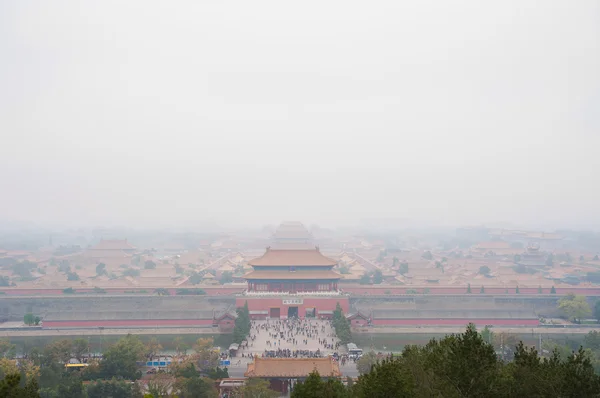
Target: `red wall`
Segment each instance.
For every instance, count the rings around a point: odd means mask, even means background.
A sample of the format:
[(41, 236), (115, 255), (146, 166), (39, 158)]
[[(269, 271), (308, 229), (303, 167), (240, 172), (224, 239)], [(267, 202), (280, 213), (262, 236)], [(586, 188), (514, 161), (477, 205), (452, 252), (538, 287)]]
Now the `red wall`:
[(248, 302), (249, 311), (258, 310), (268, 310), (271, 308), (280, 308), (282, 317), (287, 316), (289, 306), (290, 307), (298, 307), (300, 317), (304, 317), (307, 308), (316, 308), (318, 317), (321, 310), (331, 311), (335, 310), (338, 301), (344, 313), (347, 313), (349, 309), (349, 301), (348, 297), (322, 298), (303, 298), (303, 304), (296, 304), (284, 305), (283, 302), (284, 298), (260, 298), (238, 297), (236, 300), (236, 307), (243, 307), (246, 301)]
[(442, 326), (446, 325), (459, 326), (464, 326), (470, 323), (473, 323), (477, 325), (516, 326), (535, 326), (539, 325), (539, 320), (535, 319), (520, 320), (518, 319), (374, 319), (372, 322), (373, 325), (388, 326), (400, 325), (421, 326), (429, 325), (434, 326)]
[[(422, 287), (418, 287), (404, 286), (400, 287), (384, 286), (377, 287), (370, 285), (350, 285), (346, 286), (342, 285), (341, 288), (344, 292), (360, 295), (370, 294), (371, 295), (384, 295), (387, 290), (391, 294), (406, 294), (406, 290), (414, 290), (422, 294), (425, 288), (429, 289), (429, 294), (467, 294), (467, 286), (457, 287), (430, 286)], [(573, 287), (560, 287), (556, 289), (556, 295), (565, 295), (570, 294), (581, 295), (600, 296), (600, 287), (591, 287), (587, 288)], [(490, 294), (499, 295), (506, 294), (506, 288), (490, 287), (485, 287), (485, 294)], [(535, 295), (540, 294), (537, 287), (533, 288), (529, 288), (519, 287), (520, 294)], [(471, 290), (474, 295), (479, 294), (480, 285), (472, 285)], [(508, 294), (515, 295), (516, 286), (508, 288)], [(542, 294), (550, 294), (551, 288), (542, 288)]]
[(214, 324), (212, 319), (202, 319), (200, 320), (125, 320), (81, 321), (43, 321), (43, 329), (52, 328), (91, 328), (104, 327), (108, 328), (113, 327), (159, 327), (192, 326), (205, 326)]

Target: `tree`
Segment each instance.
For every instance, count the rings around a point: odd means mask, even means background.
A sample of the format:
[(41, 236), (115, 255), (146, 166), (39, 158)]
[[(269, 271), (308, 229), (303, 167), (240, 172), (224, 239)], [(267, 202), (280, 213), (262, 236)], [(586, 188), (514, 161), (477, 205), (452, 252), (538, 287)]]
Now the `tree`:
[(352, 341), (352, 337), (351, 328), (350, 323), (344, 314), (342, 310), (341, 306), (338, 302), (333, 314), (332, 321), (333, 326), (339, 339), (341, 344), (346, 344)]
[(4, 375), (6, 376), (0, 381), (0, 397), (13, 398), (40, 398), (38, 391), (38, 386), (35, 377), (27, 381), (24, 387), (20, 387), (21, 381), (21, 375), (18, 373)]
[(595, 351), (600, 349), (600, 332), (594, 330), (594, 331), (589, 332), (584, 338), (584, 347), (587, 348), (591, 349)]
[(147, 269), (155, 269), (156, 267), (156, 263), (154, 261), (150, 260), (146, 260), (144, 264), (144, 268)]
[(156, 356), (163, 350), (163, 346), (160, 343), (156, 337), (152, 337), (145, 346), (146, 348), (145, 355), (147, 359), (147, 360), (151, 360)]
[(593, 315), (599, 324), (600, 322), (600, 300), (596, 301), (596, 302), (594, 306)]
[(174, 380), (172, 376), (165, 373), (158, 373), (151, 376), (147, 383), (148, 393), (154, 398), (167, 398), (171, 396), (170, 393), (174, 386)]
[(552, 286), (551, 289), (550, 293), (552, 294), (556, 294), (556, 290), (554, 286)]
[(68, 287), (68, 288), (63, 289), (63, 293), (66, 294), (72, 294), (76, 292), (72, 287)]
[(432, 260), (433, 258), (433, 256), (431, 252), (430, 251), (426, 251), (422, 254), (422, 258), (429, 260)]
[(516, 292), (516, 294), (520, 294), (519, 286), (516, 286), (515, 294)]
[(381, 270), (378, 269), (374, 272), (373, 277), (373, 283), (376, 284), (381, 284), (383, 281), (383, 275)]
[(554, 265), (554, 258), (553, 254), (550, 253), (547, 258), (546, 261), (546, 266), (551, 267)]
[(24, 315), (24, 324), (30, 326), (34, 325), (35, 323), (35, 318), (36, 318), (32, 313), (28, 313)]
[(121, 377), (130, 380), (138, 380), (141, 376), (141, 372), (138, 368), (137, 361), (144, 359), (145, 346), (140, 339), (136, 336), (129, 334), (119, 339), (115, 344), (111, 346), (104, 352), (103, 359), (99, 365), (99, 373), (97, 378), (109, 379), (115, 377)]
[(369, 351), (358, 359), (356, 362), (357, 369), (361, 375), (368, 373), (371, 369), (372, 366), (376, 364), (378, 360), (377, 355), (374, 351)]
[(479, 274), (488, 276), (490, 272), (491, 271), (489, 267), (484, 265), (479, 268)]
[(335, 378), (329, 378), (325, 381), (320, 377), (319, 373), (315, 370), (306, 378), (304, 382), (297, 384), (291, 394), (291, 398), (303, 398), (307, 397), (316, 398), (340, 398), (351, 397), (348, 391), (341, 381)]
[(584, 263), (585, 261), (585, 259), (583, 255), (580, 255), (579, 260), (580, 263)]
[(72, 343), (70, 339), (61, 339), (53, 342), (45, 347), (43, 352), (46, 362), (45, 364), (56, 363), (64, 364), (68, 363), (71, 358), (72, 347)]
[(339, 268), (340, 273), (343, 274), (350, 274), (350, 271), (348, 267), (344, 265)]
[(98, 275), (99, 276), (107, 273), (106, 269), (106, 265), (103, 263), (99, 263), (96, 267), (96, 275)]
[(239, 389), (239, 396), (245, 398), (277, 398), (280, 394), (270, 388), (270, 384), (267, 380), (256, 378), (252, 378), (248, 379), (245, 385)]
[(10, 278), (7, 276), (0, 276), (0, 287), (6, 287), (10, 286)]
[(218, 393), (211, 380), (208, 380), (197, 376), (190, 378), (185, 378), (178, 380), (176, 385), (178, 392), (177, 396), (180, 398), (218, 398)]
[(472, 293), (471, 288), (471, 286), (469, 282), (467, 289), (467, 293)]
[(409, 271), (409, 269), (408, 262), (404, 261), (400, 264), (399, 270), (400, 274), (404, 275), (408, 273)]
[(16, 345), (5, 339), (0, 339), (0, 358), (7, 358), (11, 359), (15, 357), (16, 353)]
[(233, 276), (232, 272), (228, 271), (224, 271), (221, 275), (220, 282), (222, 284), (230, 283), (233, 282)]
[(137, 383), (132, 384), (122, 380), (108, 380), (106, 381), (100, 380), (89, 384), (86, 390), (88, 398), (104, 398), (108, 397), (117, 398), (143, 398), (143, 395), (139, 389)]
[(584, 296), (577, 296), (570, 294), (561, 298), (558, 303), (558, 308), (565, 312), (569, 320), (570, 320), (576, 323), (580, 323), (582, 318), (591, 315), (591, 309)]
[(243, 307), (235, 309), (237, 316), (234, 324), (233, 341), (238, 344), (245, 340), (248, 335), (250, 331), (251, 325), (249, 310), (248, 306), (248, 302), (246, 301)]
[(84, 355), (88, 350), (89, 348), (89, 344), (88, 340), (82, 338), (78, 338), (73, 341), (71, 355), (75, 358), (80, 362), (82, 362)]
[(67, 275), (67, 280), (70, 281), (79, 281), (80, 279), (79, 275), (75, 272), (68, 272)]
[(485, 290), (483, 285), (482, 284), (480, 291), (481, 294), (485, 293)]
[(174, 347), (178, 356), (183, 355), (185, 355), (189, 347), (181, 336), (177, 336), (174, 340), (173, 343)]
[(596, 255), (593, 257), (593, 261), (599, 261), (599, 257), (600, 256)]
[(360, 279), (359, 282), (361, 285), (366, 285), (371, 283), (371, 278), (369, 274), (368, 273), (364, 273)]

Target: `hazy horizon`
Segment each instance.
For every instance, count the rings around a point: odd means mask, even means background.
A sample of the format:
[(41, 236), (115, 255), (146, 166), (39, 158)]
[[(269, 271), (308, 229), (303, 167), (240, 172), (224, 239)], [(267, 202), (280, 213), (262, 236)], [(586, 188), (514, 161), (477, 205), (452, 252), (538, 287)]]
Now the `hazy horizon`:
[(258, 226), (294, 220), (328, 226), (354, 225), (365, 219), (405, 219), (417, 225), (477, 225), (498, 222), (551, 229), (575, 227), (599, 229), (600, 161), (600, 2), (583, 0), (576, 2), (547, 1), (459, 2), (300, 2), (180, 2), (176, 4), (145, 2), (5, 2), (0, 5), (0, 49), (8, 62), (0, 63), (0, 182), (0, 220), (29, 221), (38, 225), (151, 227), (156, 226), (192, 226), (209, 221), (225, 226)]

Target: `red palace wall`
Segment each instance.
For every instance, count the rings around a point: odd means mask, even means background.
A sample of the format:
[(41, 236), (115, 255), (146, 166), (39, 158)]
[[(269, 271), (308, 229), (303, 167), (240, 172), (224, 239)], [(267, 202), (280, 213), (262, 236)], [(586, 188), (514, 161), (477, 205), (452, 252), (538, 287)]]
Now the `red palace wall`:
[(470, 323), (473, 323), (478, 326), (492, 325), (499, 326), (535, 326), (539, 325), (539, 320), (535, 319), (520, 320), (518, 319), (375, 319), (371, 323), (376, 326), (400, 326), (404, 325), (409, 326), (465, 326)]
[[(424, 289), (429, 289), (427, 294), (432, 295), (455, 294), (467, 294), (467, 286), (457, 287), (432, 286), (420, 287), (404, 286), (400, 287), (388, 286), (384, 286), (378, 287), (370, 285), (342, 285), (339, 286), (344, 292), (359, 295), (383, 295), (390, 294), (394, 295), (399, 294), (405, 295), (408, 290), (414, 290), (419, 294), (423, 293)], [(556, 295), (566, 295), (571, 294), (589, 296), (600, 296), (600, 287), (556, 287)], [(485, 287), (485, 294), (502, 295), (506, 295), (506, 288)], [(529, 287), (531, 288), (519, 287), (519, 293), (523, 295), (540, 295), (539, 291), (537, 287)], [(480, 286), (472, 284), (471, 288), (473, 296), (479, 294)], [(515, 295), (516, 286), (508, 288), (508, 294)], [(541, 294), (551, 294), (551, 288), (543, 288)]]
[(320, 317), (319, 311), (334, 311), (338, 302), (345, 314), (349, 311), (349, 301), (348, 297), (316, 298), (302, 298), (302, 304), (284, 304), (283, 301), (288, 300), (299, 299), (296, 297), (270, 297), (266, 298), (248, 297), (238, 297), (236, 300), (236, 307), (243, 307), (246, 301), (248, 302), (248, 307), (250, 311), (268, 311), (272, 308), (280, 308), (280, 313), (282, 318), (287, 317), (289, 307), (298, 307), (298, 311), (299, 317), (303, 318), (308, 308), (316, 308), (316, 317)]
[(197, 320), (120, 320), (76, 321), (43, 321), (42, 329), (55, 328), (94, 328), (103, 327), (107, 328), (116, 327), (171, 327), (212, 326), (214, 320), (210, 319), (204, 319), (200, 320), (196, 319)]

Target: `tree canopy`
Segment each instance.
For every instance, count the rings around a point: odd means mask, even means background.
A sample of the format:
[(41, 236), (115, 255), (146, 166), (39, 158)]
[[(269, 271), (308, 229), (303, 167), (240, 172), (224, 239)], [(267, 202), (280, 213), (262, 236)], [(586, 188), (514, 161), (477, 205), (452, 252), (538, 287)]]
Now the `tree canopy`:
[(570, 320), (576, 322), (580, 322), (582, 318), (591, 315), (592, 311), (584, 296), (576, 296), (570, 293), (569, 295), (562, 297), (559, 301), (558, 307), (565, 313)]
[[(293, 391), (292, 397), (355, 397), (359, 398), (388, 397), (448, 397), (452, 398), (473, 397), (491, 398), (552, 397), (600, 397), (600, 376), (594, 373), (590, 353), (582, 348), (561, 358), (557, 349), (547, 358), (541, 358), (535, 349), (525, 347), (521, 342), (516, 346), (513, 362), (505, 362), (498, 358), (492, 345), (485, 341), (484, 336), (476, 331), (474, 325), (469, 325), (464, 333), (447, 336), (439, 340), (433, 339), (424, 346), (407, 346), (400, 356), (387, 357), (371, 366), (370, 371), (362, 373), (357, 382), (346, 388), (340, 386), (327, 388), (328, 381), (321, 380), (318, 374), (313, 374)], [(489, 330), (487, 340), (493, 340)]]

